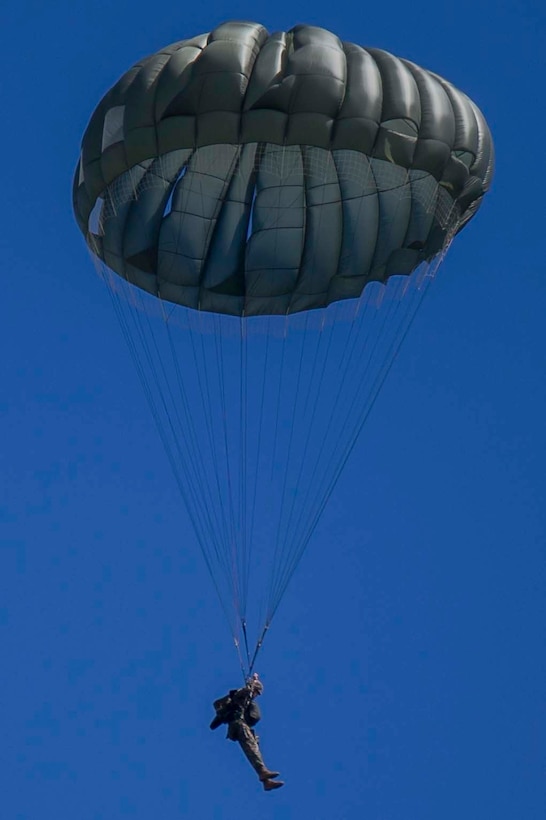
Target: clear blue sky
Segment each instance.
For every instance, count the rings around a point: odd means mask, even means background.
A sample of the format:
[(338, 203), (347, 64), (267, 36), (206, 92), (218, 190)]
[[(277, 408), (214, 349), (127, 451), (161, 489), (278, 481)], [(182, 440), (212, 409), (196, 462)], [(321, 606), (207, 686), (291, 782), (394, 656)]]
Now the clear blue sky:
[[(4, 0), (1, 11), (2, 271), (0, 389), (0, 638), (2, 649), (0, 712), (1, 820), (175, 820), (235, 820), (244, 813), (263, 820), (543, 820), (546, 803), (545, 625), (546, 621), (546, 363), (544, 234), (546, 9), (540, 0), (461, 0), (456, 5), (420, 0), (374, 4), (259, 2), (188, 4), (139, 0), (19, 2)], [(120, 74), (144, 54), (233, 18), (253, 19), (278, 30), (304, 21), (331, 29), (344, 39), (393, 51), (443, 75), (474, 98), (490, 122), (497, 149), (497, 178), (481, 212), (456, 242), (418, 317), (276, 619), (259, 667), (265, 684), (262, 733), (267, 762), (282, 769), (287, 787), (268, 796), (259, 789), (239, 750), (208, 730), (211, 700), (239, 679), (237, 664), (210, 584), (103, 285), (94, 274), (71, 211), (71, 179), (83, 131), (95, 104)]]

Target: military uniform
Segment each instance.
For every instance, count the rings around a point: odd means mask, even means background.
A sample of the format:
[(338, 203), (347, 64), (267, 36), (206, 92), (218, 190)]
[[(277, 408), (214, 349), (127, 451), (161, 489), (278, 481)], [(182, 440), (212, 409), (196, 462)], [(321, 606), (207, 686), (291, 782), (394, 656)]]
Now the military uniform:
[(216, 714), (210, 725), (210, 729), (215, 729), (222, 724), (227, 724), (227, 738), (238, 743), (267, 791), (278, 788), (284, 784), (280, 781), (274, 782), (273, 778), (278, 776), (278, 772), (271, 772), (265, 765), (259, 746), (257, 737), (252, 727), (256, 725), (261, 718), (260, 709), (253, 699), (263, 691), (262, 683), (256, 680), (242, 688), (235, 690), (230, 690), (226, 696), (213, 702)]

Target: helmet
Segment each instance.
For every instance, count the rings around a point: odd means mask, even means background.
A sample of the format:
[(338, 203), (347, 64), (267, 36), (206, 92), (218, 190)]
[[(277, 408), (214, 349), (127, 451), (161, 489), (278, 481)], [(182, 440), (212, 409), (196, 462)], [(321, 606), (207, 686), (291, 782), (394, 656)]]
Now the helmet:
[(262, 682), (259, 680), (257, 672), (255, 673), (248, 679), (247, 684), (250, 689), (251, 689), (253, 698), (254, 697), (262, 694), (264, 689)]

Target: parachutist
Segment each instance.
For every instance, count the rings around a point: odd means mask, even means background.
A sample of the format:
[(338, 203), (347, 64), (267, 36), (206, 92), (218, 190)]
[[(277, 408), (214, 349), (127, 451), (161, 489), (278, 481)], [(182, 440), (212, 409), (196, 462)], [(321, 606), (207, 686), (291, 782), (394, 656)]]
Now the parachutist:
[(213, 704), (216, 714), (210, 725), (213, 730), (223, 724), (227, 724), (227, 738), (238, 742), (247, 758), (254, 769), (263, 785), (265, 791), (275, 790), (283, 786), (283, 781), (275, 781), (280, 772), (271, 771), (265, 766), (258, 743), (258, 738), (253, 728), (261, 718), (261, 712), (254, 699), (263, 693), (263, 686), (256, 672), (247, 681), (245, 687), (230, 690), (227, 695), (217, 700)]

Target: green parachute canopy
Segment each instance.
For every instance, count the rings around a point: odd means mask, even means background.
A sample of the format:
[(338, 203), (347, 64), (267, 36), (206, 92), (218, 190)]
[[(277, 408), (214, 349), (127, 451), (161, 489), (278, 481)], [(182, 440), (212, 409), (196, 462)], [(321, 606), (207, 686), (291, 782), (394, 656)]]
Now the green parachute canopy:
[(270, 35), (262, 25), (229, 21), (208, 34), (175, 43), (133, 66), (102, 99), (86, 131), (74, 184), (74, 206), (77, 220), (94, 253), (120, 276), (163, 299), (201, 310), (239, 315), (284, 314), (324, 306), (341, 299), (358, 297), (369, 281), (385, 281), (391, 274), (407, 274), (439, 252), (450, 236), (474, 215), (492, 178), (493, 148), (488, 126), (479, 110), (466, 96), (440, 77), (386, 52), (345, 43), (326, 30), (303, 25)]

